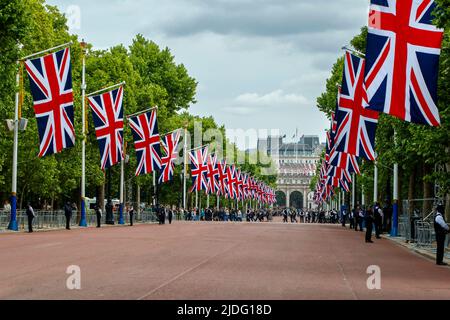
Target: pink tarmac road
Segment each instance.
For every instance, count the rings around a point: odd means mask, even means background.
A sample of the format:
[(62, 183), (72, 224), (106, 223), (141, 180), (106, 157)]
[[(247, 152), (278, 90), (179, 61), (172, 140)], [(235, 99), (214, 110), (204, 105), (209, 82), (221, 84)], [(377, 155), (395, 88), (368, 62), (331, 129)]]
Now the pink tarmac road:
[[(94, 228), (45, 232), (0, 235), (0, 299), (223, 299), (228, 300), (253, 299), (347, 299), (450, 299), (450, 268), (438, 267), (431, 261), (414, 254), (386, 239), (379, 240), (372, 244), (365, 244), (363, 233), (343, 229), (339, 226), (268, 223), (187, 223), (182, 222), (169, 225), (140, 225), (132, 227)], [(69, 276), (66, 271), (71, 264), (81, 267), (81, 290), (67, 290), (66, 281)], [(381, 290), (367, 290), (367, 270), (372, 264), (381, 267)]]

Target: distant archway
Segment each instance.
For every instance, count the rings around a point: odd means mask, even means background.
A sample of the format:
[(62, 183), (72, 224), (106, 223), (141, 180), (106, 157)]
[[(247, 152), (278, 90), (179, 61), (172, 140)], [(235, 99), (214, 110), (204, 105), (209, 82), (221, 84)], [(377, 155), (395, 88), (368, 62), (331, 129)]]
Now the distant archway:
[(303, 209), (303, 197), (304, 197), (302, 193), (298, 191), (295, 191), (290, 194), (290, 207), (292, 207), (298, 209)]
[(276, 194), (277, 206), (280, 207), (285, 207), (286, 205), (286, 194), (282, 191), (277, 191)]

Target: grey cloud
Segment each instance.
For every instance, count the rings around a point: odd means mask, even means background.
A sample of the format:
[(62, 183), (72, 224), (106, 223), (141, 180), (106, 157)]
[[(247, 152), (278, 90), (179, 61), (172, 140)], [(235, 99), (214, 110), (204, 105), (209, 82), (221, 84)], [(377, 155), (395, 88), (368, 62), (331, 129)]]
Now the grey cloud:
[(331, 1), (327, 0), (305, 1), (273, 1), (269, 0), (225, 1), (216, 0), (204, 1), (191, 1), (191, 8), (185, 14), (174, 19), (168, 19), (158, 27), (169, 36), (186, 36), (200, 33), (209, 32), (220, 34), (233, 34), (253, 36), (265, 36), (269, 37), (294, 35), (324, 31), (347, 30), (361, 25), (361, 19), (359, 15), (362, 7), (367, 7), (367, 3), (349, 0)]

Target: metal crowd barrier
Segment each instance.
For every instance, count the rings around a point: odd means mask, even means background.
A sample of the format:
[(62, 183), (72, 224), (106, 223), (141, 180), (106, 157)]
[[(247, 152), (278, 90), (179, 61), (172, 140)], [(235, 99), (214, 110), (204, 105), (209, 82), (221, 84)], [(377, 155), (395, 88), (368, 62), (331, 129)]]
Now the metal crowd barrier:
[(420, 221), (415, 221), (415, 228), (416, 232), (415, 244), (417, 247), (430, 248), (431, 248), (435, 237), (434, 234), (434, 227), (431, 223), (427, 221), (419, 220)]
[[(66, 219), (63, 211), (43, 211), (35, 210), (36, 217), (33, 220), (33, 228), (37, 230), (52, 229), (61, 229), (66, 227)], [(134, 223), (155, 223), (157, 219), (156, 215), (151, 211), (143, 211), (134, 215)], [(17, 211), (17, 219), (19, 230), (28, 230), (28, 219), (25, 211)], [(10, 219), (10, 213), (4, 212), (0, 212), (0, 232), (7, 229)], [(88, 226), (97, 226), (97, 219), (93, 210), (89, 210), (86, 215), (86, 218)], [(70, 224), (71, 227), (78, 226), (79, 222), (80, 212), (74, 212), (71, 219)], [(124, 223), (129, 225), (129, 214), (124, 211)], [(119, 220), (119, 214), (115, 210), (114, 215), (115, 224), (117, 224)], [(105, 224), (106, 214), (102, 214), (102, 224)]]

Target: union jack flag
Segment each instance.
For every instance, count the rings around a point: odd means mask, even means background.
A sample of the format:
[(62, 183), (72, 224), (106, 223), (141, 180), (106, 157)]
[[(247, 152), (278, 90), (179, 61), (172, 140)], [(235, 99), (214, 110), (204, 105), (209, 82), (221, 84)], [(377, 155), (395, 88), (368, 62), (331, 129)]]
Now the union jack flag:
[(365, 63), (364, 59), (355, 56), (348, 52), (346, 52), (343, 78), (342, 85), (338, 102), (337, 121), (337, 128), (334, 141), (336, 146), (337, 151), (343, 152), (373, 161), (375, 160), (375, 135), (379, 116), (378, 112), (364, 108), (367, 106), (367, 95), (364, 84), (364, 75)]
[(237, 182), (236, 171), (235, 165), (232, 165), (227, 167), (227, 176), (228, 192), (226, 196), (228, 198), (234, 199), (238, 197), (238, 194), (236, 186)]
[(409, 122), (440, 126), (439, 112), (437, 106), (437, 86), (440, 50), (442, 45), (443, 31), (432, 25), (433, 11), (436, 5), (434, 0), (371, 0), (369, 23), (369, 31), (367, 41), (367, 62), (365, 74), (365, 78), (369, 101), (369, 109), (386, 113)]
[(191, 151), (189, 155), (191, 162), (191, 172), (193, 184), (191, 191), (192, 192), (194, 191), (207, 190), (208, 187), (206, 174), (208, 170), (208, 164), (207, 166), (208, 158), (208, 147), (204, 147), (196, 150)]
[(218, 174), (219, 192), (218, 194), (222, 196), (227, 196), (228, 192), (227, 173), (227, 168), (226, 161), (224, 160), (222, 161), (218, 161), (217, 164)]
[(75, 145), (74, 114), (71, 67), (70, 50), (71, 49), (67, 48), (43, 57), (25, 61), (25, 66), (30, 80), (30, 84), (40, 141), (40, 146), (39, 157), (42, 157), (60, 152), (64, 149), (73, 147)]
[(243, 190), (244, 182), (243, 175), (241, 172), (241, 170), (237, 170), (236, 175), (236, 182), (237, 198), (238, 200), (242, 200), (244, 198), (244, 194)]
[(218, 179), (219, 177), (219, 169), (218, 164), (217, 155), (210, 154), (208, 158), (207, 167), (207, 193), (210, 194), (219, 193), (221, 189), (220, 188), (220, 184)]
[(331, 168), (331, 166), (338, 167), (344, 169), (350, 173), (352, 173), (361, 174), (358, 162), (358, 158), (355, 156), (347, 153), (335, 151), (337, 150), (334, 147), (330, 154), (328, 163)]
[(165, 136), (161, 142), (163, 150), (165, 154), (161, 159), (161, 164), (162, 168), (160, 177), (159, 178), (159, 184), (164, 183), (172, 180), (173, 178), (175, 167), (175, 162), (178, 156), (178, 152), (177, 150), (179, 142), (181, 135), (181, 130), (176, 131), (171, 133)]
[(156, 109), (128, 119), (133, 133), (138, 164), (136, 172), (136, 176), (152, 173), (154, 171), (159, 171), (161, 167), (160, 135), (158, 130), (157, 113)]
[(96, 135), (100, 151), (102, 169), (110, 168), (124, 159), (123, 146), (123, 127), (124, 123), (123, 118), (123, 87), (120, 87), (112, 91), (97, 96), (89, 97), (88, 99), (92, 112), (93, 120), (96, 131)]

